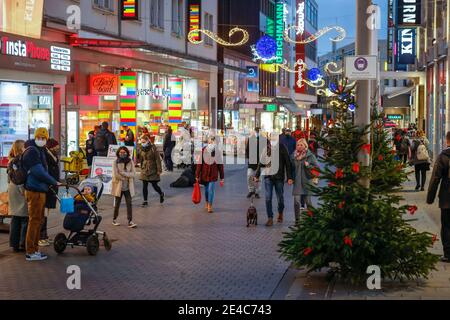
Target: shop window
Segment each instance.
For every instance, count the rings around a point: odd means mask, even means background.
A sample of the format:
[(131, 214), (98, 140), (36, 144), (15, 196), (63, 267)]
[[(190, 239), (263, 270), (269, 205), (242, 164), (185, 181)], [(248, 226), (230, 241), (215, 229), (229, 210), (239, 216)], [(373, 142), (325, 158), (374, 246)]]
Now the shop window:
[(178, 37), (182, 35), (183, 33), (183, 12), (184, 14), (183, 0), (172, 0), (172, 33)]
[(164, 29), (164, 0), (150, 0), (150, 26), (156, 28), (160, 29)]
[[(213, 15), (209, 14), (210, 13), (205, 13), (204, 16), (204, 29), (214, 32), (213, 21)], [(205, 37), (205, 41), (204, 39), (205, 44), (211, 46), (213, 45), (213, 41), (211, 38), (207, 37)]]
[(94, 0), (93, 2), (95, 7), (99, 8), (100, 9), (109, 11), (114, 12), (114, 1), (112, 0)]

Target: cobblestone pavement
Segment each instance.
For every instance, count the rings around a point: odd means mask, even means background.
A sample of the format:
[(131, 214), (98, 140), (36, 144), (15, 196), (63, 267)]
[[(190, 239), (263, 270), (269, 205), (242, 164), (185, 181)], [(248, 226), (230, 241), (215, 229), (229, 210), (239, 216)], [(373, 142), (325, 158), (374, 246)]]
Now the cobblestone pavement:
[[(314, 300), (331, 299), (342, 300), (346, 299), (363, 300), (380, 300), (393, 299), (397, 300), (408, 299), (450, 299), (450, 264), (443, 263), (439, 262), (436, 266), (437, 270), (432, 272), (428, 279), (422, 279), (415, 281), (409, 281), (401, 283), (397, 282), (382, 282), (382, 290), (369, 290), (365, 287), (355, 287), (342, 282), (332, 283), (328, 284), (325, 280), (325, 273), (319, 272), (307, 274), (305, 270), (291, 270), (292, 276), (292, 283), (285, 299), (292, 300)], [(438, 235), (438, 239), (433, 248), (432, 252), (438, 254), (442, 254), (442, 246), (440, 240), (440, 211), (437, 204), (437, 199), (433, 205), (426, 204), (426, 191), (422, 192), (416, 192), (413, 190), (415, 186), (415, 181), (414, 174), (409, 175), (410, 181), (405, 183), (402, 195), (405, 199), (405, 203), (418, 205), (418, 210), (414, 216), (417, 220), (410, 223), (419, 231), (427, 231)], [(428, 180), (431, 173), (429, 170), (428, 175)]]
[[(246, 171), (244, 166), (227, 166), (224, 188), (217, 187), (215, 213), (207, 214), (202, 205), (196, 206), (191, 203), (191, 189), (172, 189), (167, 186), (176, 179), (180, 173), (164, 174), (162, 185), (166, 195), (166, 202), (161, 205), (155, 192), (150, 195), (150, 207), (145, 209), (138, 207), (142, 200), (139, 193), (134, 200), (134, 220), (138, 225), (138, 229), (130, 230), (124, 225), (127, 220), (123, 204), (119, 218), (123, 226), (117, 227), (111, 226), (112, 206), (112, 197), (103, 196), (99, 205), (104, 220), (100, 229), (106, 231), (113, 242), (113, 249), (107, 253), (102, 246), (96, 257), (88, 256), (84, 248), (67, 248), (63, 255), (57, 255), (50, 246), (42, 250), (50, 256), (46, 262), (27, 262), (22, 254), (12, 254), (7, 245), (7, 235), (0, 233), (0, 299), (270, 299), (290, 265), (279, 257), (278, 245), (283, 233), (293, 221), (293, 209), (290, 188), (286, 188), (287, 220), (284, 224), (268, 229), (262, 225), (266, 218), (263, 199), (255, 200), (261, 223), (257, 228), (246, 228), (245, 217), (249, 202), (246, 198)], [(81, 269), (81, 290), (68, 290), (66, 286), (66, 267), (77, 264)], [(57, 212), (52, 214), (49, 223), (50, 237), (62, 230), (62, 217)]]

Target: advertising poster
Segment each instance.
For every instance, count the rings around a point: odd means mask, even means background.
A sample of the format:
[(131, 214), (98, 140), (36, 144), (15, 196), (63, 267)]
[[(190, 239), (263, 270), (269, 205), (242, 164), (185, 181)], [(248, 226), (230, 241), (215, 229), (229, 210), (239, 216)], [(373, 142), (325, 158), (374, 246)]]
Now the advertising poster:
[(91, 177), (95, 177), (100, 175), (104, 175), (106, 179), (107, 180), (103, 183), (104, 187), (103, 193), (111, 195), (112, 189), (112, 180), (113, 168), (113, 164), (116, 160), (115, 158), (107, 157), (94, 157), (93, 159), (91, 171)]
[[(117, 150), (122, 146), (118, 145), (110, 145), (108, 151), (108, 157), (116, 158), (116, 154)], [(128, 146), (127, 147), (132, 157), (134, 160), (134, 147)]]

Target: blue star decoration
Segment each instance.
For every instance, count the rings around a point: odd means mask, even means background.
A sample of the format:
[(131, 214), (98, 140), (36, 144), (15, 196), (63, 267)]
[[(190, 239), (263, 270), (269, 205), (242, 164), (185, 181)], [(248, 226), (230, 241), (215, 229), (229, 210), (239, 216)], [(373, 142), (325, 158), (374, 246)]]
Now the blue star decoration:
[(260, 38), (256, 44), (256, 51), (260, 57), (266, 59), (270, 59), (276, 56), (277, 45), (275, 40), (269, 36), (265, 35), (264, 36)]
[(321, 71), (319, 68), (313, 68), (309, 70), (307, 75), (309, 80), (312, 82), (316, 82), (320, 80), (322, 78)]

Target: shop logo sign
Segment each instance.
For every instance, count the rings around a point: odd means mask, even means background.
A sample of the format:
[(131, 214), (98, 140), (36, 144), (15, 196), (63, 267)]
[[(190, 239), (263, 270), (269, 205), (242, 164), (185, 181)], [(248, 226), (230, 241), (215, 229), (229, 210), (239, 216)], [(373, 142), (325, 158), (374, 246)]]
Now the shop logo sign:
[(28, 58), (46, 61), (50, 60), (50, 49), (43, 47), (38, 47), (33, 41), (11, 40), (5, 36), (0, 38), (0, 53), (3, 55), (7, 55)]
[(355, 69), (359, 71), (363, 71), (367, 69), (368, 65), (368, 60), (363, 57), (359, 57), (359, 58), (355, 60), (354, 65)]
[(91, 75), (90, 80), (90, 91), (91, 95), (118, 95), (118, 76), (113, 74), (103, 73), (101, 74)]
[(414, 64), (416, 55), (415, 46), (415, 37), (416, 39), (415, 29), (409, 28), (403, 28), (399, 29), (398, 36), (398, 64)]
[(398, 25), (419, 25), (421, 22), (421, 0), (398, 0)]

